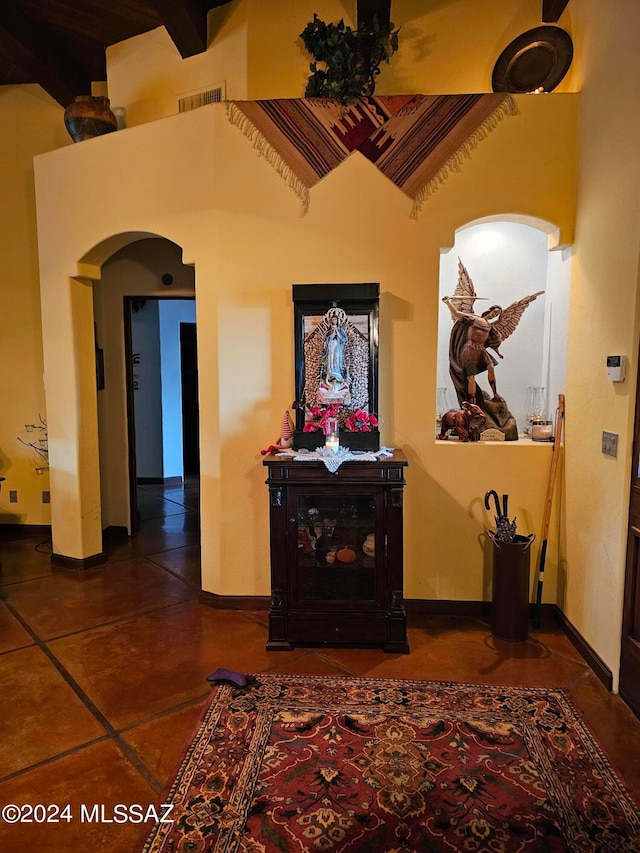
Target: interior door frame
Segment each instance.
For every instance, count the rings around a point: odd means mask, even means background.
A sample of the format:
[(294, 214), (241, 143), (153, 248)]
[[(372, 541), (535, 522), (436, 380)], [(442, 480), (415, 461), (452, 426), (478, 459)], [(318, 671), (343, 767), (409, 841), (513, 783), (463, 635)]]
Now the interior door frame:
[[(135, 535), (139, 529), (139, 519), (137, 493), (136, 436), (135, 427), (134, 372), (133, 360), (132, 303), (137, 300), (173, 301), (179, 300), (196, 302), (196, 295), (167, 295), (145, 294), (137, 296), (123, 296), (124, 330), (125, 383), (126, 387), (126, 408), (128, 455), (129, 490), (130, 510), (130, 535)], [(197, 349), (196, 351), (196, 368), (197, 366)], [(197, 320), (194, 324), (197, 331)]]
[(132, 328), (131, 318), (133, 301), (144, 297), (123, 296), (124, 331), (126, 403), (128, 455), (129, 492), (130, 508), (130, 535), (134, 536), (138, 532), (139, 524), (137, 493), (136, 437), (135, 426), (134, 382), (133, 359)]
[(640, 469), (640, 370), (636, 382), (636, 392), (629, 504), (629, 517), (626, 556), (619, 680), (618, 692), (628, 706), (640, 719)]

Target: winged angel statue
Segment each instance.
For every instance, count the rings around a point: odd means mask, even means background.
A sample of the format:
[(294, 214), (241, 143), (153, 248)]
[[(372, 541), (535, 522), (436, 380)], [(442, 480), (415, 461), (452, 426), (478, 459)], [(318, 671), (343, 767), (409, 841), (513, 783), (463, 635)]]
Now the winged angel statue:
[[(474, 311), (474, 302), (481, 298), (476, 295), (473, 283), (465, 267), (459, 258), (458, 267), (458, 282), (453, 296), (443, 298), (455, 322), (451, 332), (449, 352), (450, 374), (461, 406), (463, 402), (474, 403), (482, 409), (487, 419), (485, 428), (495, 428), (504, 434), (506, 440), (518, 440), (517, 425), (504, 400), (497, 392), (495, 373), (496, 358), (488, 351), (492, 350), (501, 360), (500, 346), (515, 330), (525, 310), (544, 290), (525, 297), (503, 309), (500, 305), (493, 305), (479, 316)], [(493, 396), (489, 395), (477, 386), (476, 375), (486, 372)]]

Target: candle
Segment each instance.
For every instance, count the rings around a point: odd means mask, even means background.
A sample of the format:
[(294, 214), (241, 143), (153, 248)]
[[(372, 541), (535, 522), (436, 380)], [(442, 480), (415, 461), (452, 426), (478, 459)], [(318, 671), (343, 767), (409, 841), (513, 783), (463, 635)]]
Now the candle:
[(551, 422), (541, 422), (532, 424), (532, 439), (538, 441), (550, 441), (553, 437), (553, 426)]
[(339, 429), (338, 420), (335, 418), (329, 418), (326, 423), (325, 442), (326, 448), (331, 450), (334, 452), (338, 452), (340, 444), (339, 443)]

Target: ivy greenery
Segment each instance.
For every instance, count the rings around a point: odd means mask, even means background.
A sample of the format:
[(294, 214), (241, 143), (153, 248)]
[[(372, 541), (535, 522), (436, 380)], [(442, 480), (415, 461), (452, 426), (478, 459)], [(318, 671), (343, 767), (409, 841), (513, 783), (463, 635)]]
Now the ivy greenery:
[(355, 30), (345, 24), (343, 19), (335, 23), (325, 23), (314, 14), (313, 21), (308, 23), (300, 36), (308, 53), (313, 57), (310, 67), (311, 74), (306, 85), (305, 97), (325, 97), (334, 98), (346, 104), (358, 97), (374, 95), (376, 76), (380, 73), (380, 65), (384, 62), (389, 63), (391, 56), (398, 50), (399, 28), (394, 30), (394, 23), (380, 24), (375, 16), (371, 30), (362, 24)]

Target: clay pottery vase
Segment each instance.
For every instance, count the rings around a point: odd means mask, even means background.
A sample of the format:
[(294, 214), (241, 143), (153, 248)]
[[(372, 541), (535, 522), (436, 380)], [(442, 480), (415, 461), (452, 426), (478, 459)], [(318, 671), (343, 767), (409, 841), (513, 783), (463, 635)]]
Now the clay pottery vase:
[(76, 97), (73, 103), (66, 108), (64, 115), (65, 126), (74, 142), (83, 141), (117, 130), (117, 120), (114, 114), (110, 109), (110, 100), (104, 96), (81, 95)]

